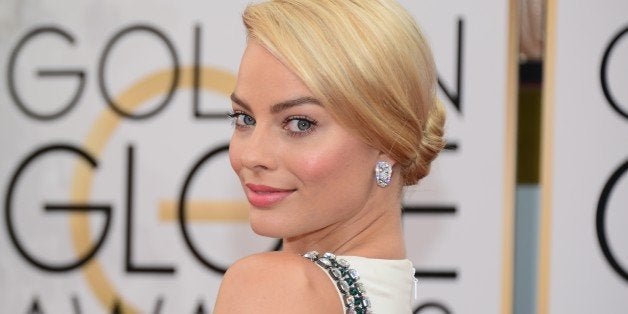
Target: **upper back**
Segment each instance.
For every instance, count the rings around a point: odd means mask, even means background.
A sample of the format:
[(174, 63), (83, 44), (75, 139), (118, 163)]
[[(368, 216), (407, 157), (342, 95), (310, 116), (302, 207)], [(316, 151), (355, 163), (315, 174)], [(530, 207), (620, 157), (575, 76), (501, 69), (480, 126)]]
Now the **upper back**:
[(241, 259), (231, 266), (223, 278), (214, 310), (215, 314), (232, 313), (246, 314), (251, 313), (344, 313), (343, 308), (334, 286), (325, 273), (320, 270), (318, 266), (299, 255), (282, 252), (269, 252), (254, 255)]

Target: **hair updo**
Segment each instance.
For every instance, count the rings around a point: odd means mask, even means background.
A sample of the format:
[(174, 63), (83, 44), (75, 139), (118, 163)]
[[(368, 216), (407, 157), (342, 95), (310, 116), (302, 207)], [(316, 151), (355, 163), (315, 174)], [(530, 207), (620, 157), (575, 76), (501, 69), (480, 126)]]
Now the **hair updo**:
[(393, 0), (275, 0), (248, 6), (243, 15), (243, 20), (250, 40), (256, 40), (299, 76), (304, 83), (339, 123), (358, 134), (366, 143), (380, 150), (397, 162), (405, 185), (413, 185), (429, 173), (431, 162), (444, 147), (443, 132), (445, 117), (444, 109), (436, 96), (436, 72), (430, 49), (417, 25), (407, 11)]

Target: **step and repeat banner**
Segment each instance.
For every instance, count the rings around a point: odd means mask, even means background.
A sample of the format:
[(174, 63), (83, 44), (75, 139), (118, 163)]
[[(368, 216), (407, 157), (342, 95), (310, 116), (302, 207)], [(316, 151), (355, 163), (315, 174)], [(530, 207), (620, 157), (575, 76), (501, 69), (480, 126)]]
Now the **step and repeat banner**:
[(439, 95), (448, 109), (447, 136), (450, 148), (437, 159), (430, 175), (415, 188), (410, 188), (406, 193), (405, 229), (409, 256), (424, 277), (419, 277), (419, 301), (416, 313), (511, 313), (512, 279), (514, 186), (515, 182), (514, 157), (515, 146), (516, 70), (518, 51), (516, 1), (408, 1), (400, 1), (413, 13), (431, 42), (439, 75)]
[(548, 4), (547, 43), (545, 67), (542, 182), (542, 229), (538, 313), (626, 313), (628, 309), (628, 170), (628, 14), (628, 2), (620, 0), (574, 2), (550, 0)]
[[(9, 0), (0, 2), (0, 198), (2, 206), (0, 229), (0, 313), (211, 313), (223, 271), (235, 260), (251, 253), (276, 249), (279, 241), (254, 235), (247, 224), (247, 202), (230, 167), (227, 152), (232, 127), (226, 117), (246, 36), (239, 16), (249, 1), (27, 1)], [(439, 94), (448, 111), (447, 134), (448, 148), (434, 164), (431, 177), (406, 191), (404, 224), (409, 257), (416, 266), (420, 290), (414, 313), (511, 313), (514, 182), (514, 109), (516, 74), (516, 1), (400, 1), (417, 18), (433, 47), (439, 73)]]

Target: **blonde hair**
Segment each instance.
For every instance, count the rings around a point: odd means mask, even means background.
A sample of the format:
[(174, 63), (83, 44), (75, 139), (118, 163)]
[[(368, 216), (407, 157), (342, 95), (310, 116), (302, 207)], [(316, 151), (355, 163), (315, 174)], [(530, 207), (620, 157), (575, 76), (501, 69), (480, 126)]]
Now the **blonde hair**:
[(404, 185), (415, 184), (429, 173), (431, 162), (444, 147), (443, 134), (445, 111), (436, 96), (436, 71), (429, 47), (412, 17), (397, 2), (386, 0), (275, 0), (248, 6), (243, 15), (243, 20), (250, 40), (256, 40), (296, 73), (339, 123), (356, 132), (368, 144), (385, 153), (399, 165)]

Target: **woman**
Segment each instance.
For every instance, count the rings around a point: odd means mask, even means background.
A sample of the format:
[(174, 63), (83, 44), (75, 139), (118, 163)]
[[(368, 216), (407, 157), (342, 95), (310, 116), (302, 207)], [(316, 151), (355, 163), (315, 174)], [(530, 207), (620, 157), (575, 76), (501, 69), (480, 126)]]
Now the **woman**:
[(232, 101), (235, 128), (230, 147), (230, 161), (241, 182), (250, 204), (250, 225), (260, 235), (284, 239), (282, 251), (253, 255), (236, 262), (224, 275), (214, 312), (221, 313), (410, 313), (414, 272), (410, 261), (406, 260), (401, 220), (402, 186), (415, 184), (429, 172), (430, 164), (443, 147), (444, 113), (435, 96), (436, 73), (429, 48), (410, 15), (394, 1), (382, 0), (325, 1), (315, 0), (277, 0), (249, 6), (243, 15), (248, 34), (248, 44), (243, 56)]

